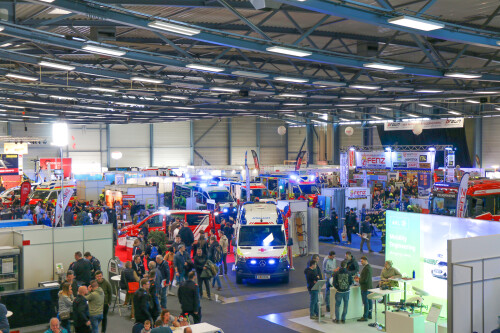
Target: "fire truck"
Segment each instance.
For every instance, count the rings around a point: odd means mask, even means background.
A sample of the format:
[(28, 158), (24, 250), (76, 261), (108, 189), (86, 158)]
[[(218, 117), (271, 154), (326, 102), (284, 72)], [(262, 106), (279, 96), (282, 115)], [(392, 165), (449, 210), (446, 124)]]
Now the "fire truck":
[[(465, 217), (486, 220), (500, 221), (500, 180), (480, 179), (469, 181), (469, 186), (467, 190), (466, 201), (466, 210)], [(439, 182), (434, 184), (430, 195), (429, 204), (430, 214), (456, 216), (458, 190), (460, 185), (459, 183), (445, 183)]]

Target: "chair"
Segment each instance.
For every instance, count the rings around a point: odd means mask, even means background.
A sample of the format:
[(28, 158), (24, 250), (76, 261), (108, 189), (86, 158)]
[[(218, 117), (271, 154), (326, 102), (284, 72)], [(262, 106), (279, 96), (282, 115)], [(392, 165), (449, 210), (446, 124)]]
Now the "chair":
[[(424, 290), (415, 286), (412, 286), (412, 288), (417, 296), (419, 296), (420, 302), (423, 303), (423, 296), (429, 296), (430, 294)], [(420, 313), (422, 313), (423, 309), (424, 306), (421, 306), (420, 309)]]
[(379, 329), (380, 325), (377, 320), (377, 304), (379, 300), (383, 299), (383, 295), (376, 293), (370, 293), (367, 297), (370, 301), (374, 301), (375, 305), (375, 311), (374, 309), (375, 315), (375, 319), (373, 323), (369, 324), (369, 326)]

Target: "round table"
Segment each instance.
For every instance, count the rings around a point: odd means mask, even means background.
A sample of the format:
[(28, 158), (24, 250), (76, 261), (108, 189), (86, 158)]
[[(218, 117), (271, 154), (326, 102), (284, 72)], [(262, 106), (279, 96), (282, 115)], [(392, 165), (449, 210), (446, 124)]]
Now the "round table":
[(110, 279), (115, 282), (116, 282), (116, 293), (115, 302), (114, 302), (112, 311), (114, 312), (114, 310), (118, 302), (118, 306), (120, 314), (121, 316), (120, 303), (120, 285), (121, 275), (115, 275), (110, 278)]
[(7, 311), (7, 315), (6, 316), (7, 318), (12, 316), (13, 314), (13, 312), (11, 311)]

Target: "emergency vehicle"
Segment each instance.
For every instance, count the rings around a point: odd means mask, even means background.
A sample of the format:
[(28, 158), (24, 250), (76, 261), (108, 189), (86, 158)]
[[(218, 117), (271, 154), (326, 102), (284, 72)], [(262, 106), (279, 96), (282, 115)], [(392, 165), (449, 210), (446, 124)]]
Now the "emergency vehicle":
[[(260, 202), (276, 202), (276, 197), (273, 197), (270, 190), (268, 190), (264, 184), (260, 183), (250, 183), (250, 201), (254, 202), (257, 197)], [(247, 195), (247, 189), (246, 183), (231, 183), (231, 192), (234, 198), (238, 202), (242, 202), (246, 201)]]
[[(44, 204), (52, 203), (54, 206), (56, 205), (58, 196), (61, 191), (61, 181), (52, 181), (50, 182), (45, 182), (41, 184), (36, 187), (35, 191), (32, 191), (28, 199), (29, 206), (33, 206), (40, 202)], [(77, 200), (76, 193), (76, 183), (73, 181), (64, 181), (63, 184), (64, 188), (73, 188), (73, 193), (68, 204), (70, 207)]]
[(181, 222), (185, 222), (193, 232), (196, 241), (197, 239), (198, 241), (201, 229), (208, 235), (210, 228), (214, 230), (216, 235), (219, 228), (220, 230), (220, 225), (216, 223), (213, 215), (210, 211), (204, 210), (160, 210), (151, 214), (140, 222), (134, 225), (130, 225), (123, 228), (118, 231), (119, 238), (117, 243), (120, 245), (126, 245), (126, 237), (137, 237), (141, 229), (145, 223), (148, 223), (148, 228), (149, 232), (156, 231), (160, 231), (168, 233), (168, 228), (178, 217)]
[(229, 191), (224, 186), (209, 186), (205, 183), (197, 183), (191, 182), (183, 185), (181, 184), (174, 184), (172, 200), (174, 208), (183, 209), (187, 208), (187, 198), (194, 197), (195, 199), (195, 209), (207, 209), (207, 200), (214, 200), (221, 208), (228, 207), (236, 204)]
[(235, 260), (236, 282), (240, 285), (244, 278), (260, 280), (282, 279), (285, 283), (289, 283), (289, 274), (290, 268), (288, 259), (287, 238), (285, 227), (285, 218), (275, 203), (253, 203), (249, 202), (242, 205), (238, 213), (235, 233), (237, 234), (234, 241), (235, 251)]
[[(500, 221), (500, 180), (479, 179), (477, 180), (470, 180), (466, 196), (466, 210), (465, 217), (486, 220), (491, 220)], [(458, 190), (461, 185), (458, 183), (434, 183), (429, 199), (429, 206), (430, 214), (456, 216)]]

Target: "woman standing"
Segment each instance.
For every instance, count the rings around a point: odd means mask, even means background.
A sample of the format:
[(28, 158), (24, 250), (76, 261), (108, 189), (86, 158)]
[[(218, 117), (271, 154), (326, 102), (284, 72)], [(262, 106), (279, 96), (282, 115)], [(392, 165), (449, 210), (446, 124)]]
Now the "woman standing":
[(70, 290), (70, 284), (66, 282), (62, 285), (62, 289), (59, 293), (59, 299), (58, 303), (59, 307), (59, 312), (58, 314), (61, 321), (61, 326), (70, 332), (70, 321), (73, 302), (74, 298), (73, 294)]

